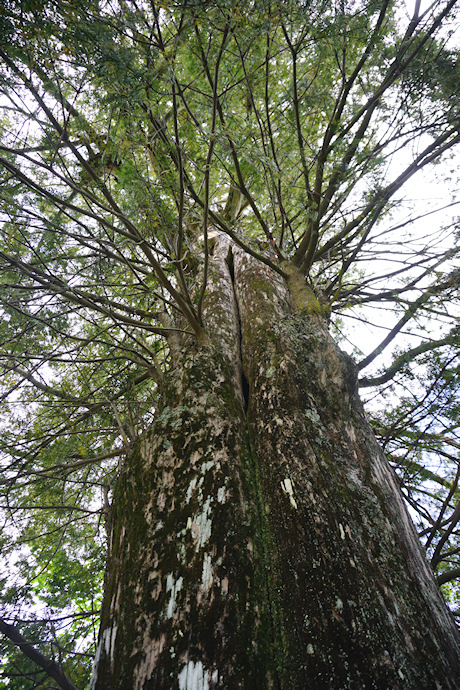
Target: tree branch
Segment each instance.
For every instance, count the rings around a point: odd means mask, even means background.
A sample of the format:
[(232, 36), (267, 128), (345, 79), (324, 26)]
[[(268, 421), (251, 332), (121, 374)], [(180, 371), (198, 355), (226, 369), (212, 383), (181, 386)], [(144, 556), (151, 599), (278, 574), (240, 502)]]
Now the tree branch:
[(64, 673), (59, 665), (51, 659), (47, 658), (32, 645), (19, 631), (14, 625), (9, 624), (2, 618), (0, 618), (0, 631), (15, 645), (19, 648), (21, 652), (35, 663), (46, 672), (48, 676), (52, 677), (58, 684), (62, 690), (77, 690), (76, 687)]
[(387, 370), (381, 375), (369, 378), (365, 377), (359, 380), (358, 384), (361, 388), (381, 385), (391, 380), (405, 365), (413, 360), (418, 356), (426, 352), (452, 343), (453, 339), (460, 332), (457, 326), (448, 335), (441, 339), (422, 343), (418, 346), (411, 349), (396, 358)]
[(452, 277), (440, 284), (431, 287), (409, 306), (403, 316), (380, 344), (366, 357), (357, 364), (358, 371), (365, 368), (388, 346), (405, 325), (415, 314), (419, 308), (423, 305), (434, 295), (439, 294), (444, 288), (452, 286), (452, 280), (458, 281), (459, 277), (455, 272)]

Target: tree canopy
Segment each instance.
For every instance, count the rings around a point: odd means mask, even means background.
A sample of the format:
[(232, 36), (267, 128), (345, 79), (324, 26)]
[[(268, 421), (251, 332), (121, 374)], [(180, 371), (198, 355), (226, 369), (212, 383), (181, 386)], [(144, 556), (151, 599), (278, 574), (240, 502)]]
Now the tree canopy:
[[(306, 282), (312, 310), (326, 316), (340, 346), (353, 352), (375, 430), (394, 468), (441, 587), (455, 610), (459, 605), (460, 554), (458, 352), (458, 224), (454, 216), (455, 198), (446, 196), (441, 204), (410, 207), (404, 197), (405, 184), (430, 175), (448, 178), (460, 132), (458, 85), (460, 64), (455, 42), (456, 0), (436, 0), (430, 4), (367, 0), (264, 0), (252, 3), (136, 0), (5, 0), (0, 11), (0, 199), (1, 321), (0, 326), (2, 551), (7, 567), (3, 573), (2, 620), (57, 663), (64, 659), (73, 682), (84, 687), (96, 637), (111, 492), (125, 455), (152, 420), (164, 372), (174, 364), (178, 333), (205, 344), (203, 309), (215, 236), (221, 232), (259, 261), (287, 279), (294, 269)], [(47, 671), (12, 646), (6, 637), (2, 687), (30, 687)], [(365, 343), (366, 324), (372, 325), (374, 337)]]

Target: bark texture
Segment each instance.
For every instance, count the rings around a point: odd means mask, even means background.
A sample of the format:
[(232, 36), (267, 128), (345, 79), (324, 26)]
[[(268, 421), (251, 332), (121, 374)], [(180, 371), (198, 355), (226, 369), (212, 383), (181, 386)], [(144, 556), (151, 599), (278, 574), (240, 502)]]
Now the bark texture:
[(100, 638), (91, 689), (167, 690), (349, 688), (457, 688), (460, 654), (456, 630), (428, 568), (393, 475), (375, 441), (356, 392), (356, 378), (352, 361), (336, 348), (315, 305), (315, 300), (292, 270), (288, 286), (278, 276), (220, 238), (213, 257), (205, 313), (209, 345), (199, 348), (188, 342), (166, 378), (161, 405), (154, 424), (127, 461), (115, 492)]

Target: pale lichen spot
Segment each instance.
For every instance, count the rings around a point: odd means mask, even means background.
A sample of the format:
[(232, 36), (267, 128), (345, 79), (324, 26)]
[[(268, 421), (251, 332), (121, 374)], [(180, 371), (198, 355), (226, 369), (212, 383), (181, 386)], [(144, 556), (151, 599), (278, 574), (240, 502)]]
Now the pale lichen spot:
[(190, 528), (193, 537), (196, 541), (197, 551), (200, 547), (204, 546), (211, 536), (212, 520), (210, 517), (212, 497), (208, 497), (203, 505), (202, 512), (191, 522)]
[(195, 476), (191, 481), (188, 487), (186, 495), (186, 499), (185, 499), (187, 504), (190, 502), (192, 494), (196, 486), (197, 482), (197, 478)]
[(297, 503), (294, 497), (293, 487), (290, 478), (285, 478), (281, 483), (282, 490), (288, 495), (291, 504), (293, 508), (297, 510)]
[(103, 640), (105, 648), (105, 652), (112, 662), (114, 661), (115, 641), (116, 636), (117, 632), (117, 625), (114, 623), (112, 627), (105, 630), (103, 636)]
[(314, 654), (314, 648), (312, 644), (310, 642), (307, 646), (306, 650), (307, 654), (312, 655)]
[(116, 592), (112, 598), (110, 605), (110, 611), (112, 615), (119, 609), (119, 604), (121, 592), (121, 584), (119, 583), (117, 587), (117, 591)]
[(114, 622), (113, 626), (106, 628), (101, 635), (97, 648), (93, 664), (93, 674), (90, 683), (90, 690), (94, 689), (97, 679), (97, 672), (99, 661), (103, 651), (110, 659), (112, 666), (114, 661), (115, 645), (115, 640), (117, 632), (117, 626)]
[(212, 585), (213, 580), (212, 567), (211, 555), (205, 554), (203, 561), (202, 578), (202, 584), (204, 591), (208, 592)]
[(195, 662), (191, 660), (186, 664), (184, 665), (178, 677), (179, 687), (180, 690), (209, 690), (209, 684), (210, 676), (209, 672), (205, 670), (201, 661)]
[(343, 609), (343, 602), (338, 596), (336, 599), (336, 607), (339, 612), (341, 612)]
[(217, 501), (222, 504), (225, 503), (226, 497), (226, 491), (225, 487), (219, 487), (217, 494)]
[(184, 578), (180, 577), (175, 582), (173, 573), (169, 573), (167, 576), (166, 587), (166, 591), (171, 592), (166, 614), (166, 616), (168, 619), (172, 618), (177, 605), (176, 599), (178, 592), (182, 589), (183, 579)]
[(312, 409), (307, 409), (304, 414), (312, 423), (317, 424), (321, 422), (320, 416), (315, 408), (310, 408)]
[(184, 544), (180, 543), (178, 546), (178, 553), (179, 559), (181, 563), (186, 564), (187, 560), (186, 555), (186, 548)]

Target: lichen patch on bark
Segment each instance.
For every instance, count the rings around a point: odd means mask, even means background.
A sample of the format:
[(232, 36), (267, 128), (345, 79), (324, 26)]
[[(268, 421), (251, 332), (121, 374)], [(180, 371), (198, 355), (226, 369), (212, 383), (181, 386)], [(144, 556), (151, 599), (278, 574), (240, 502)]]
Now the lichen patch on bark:
[(182, 669), (178, 676), (180, 690), (210, 690), (210, 682), (217, 680), (218, 675), (216, 671), (210, 675), (209, 671), (205, 670), (201, 661), (196, 662), (189, 661)]

